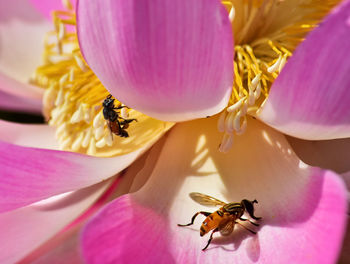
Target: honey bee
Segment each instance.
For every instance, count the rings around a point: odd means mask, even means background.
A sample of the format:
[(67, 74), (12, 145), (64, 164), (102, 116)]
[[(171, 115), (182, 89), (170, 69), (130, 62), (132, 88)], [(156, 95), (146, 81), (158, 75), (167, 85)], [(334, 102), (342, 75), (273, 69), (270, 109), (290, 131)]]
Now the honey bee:
[(246, 211), (252, 219), (256, 220), (260, 220), (262, 218), (254, 216), (254, 208), (253, 204), (259, 202), (256, 200), (251, 201), (244, 199), (239, 203), (226, 203), (215, 198), (201, 193), (192, 192), (189, 195), (194, 201), (202, 205), (209, 206), (223, 206), (216, 211), (212, 213), (203, 211), (197, 212), (192, 218), (190, 224), (178, 224), (178, 226), (189, 226), (193, 224), (196, 217), (201, 214), (207, 217), (203, 222), (200, 228), (200, 236), (204, 236), (206, 234), (210, 231), (213, 230), (208, 241), (206, 246), (202, 249), (203, 251), (207, 249), (212, 240), (214, 232), (220, 232), (221, 235), (226, 236), (232, 233), (235, 223), (254, 234), (257, 232), (251, 230), (238, 221), (247, 221), (256, 226), (259, 226), (259, 224), (253, 222), (248, 219), (242, 218), (243, 215)]
[(135, 119), (126, 119), (122, 118), (116, 110), (119, 110), (127, 106), (123, 106), (115, 107), (114, 103), (115, 99), (112, 99), (112, 95), (108, 95), (106, 99), (104, 100), (102, 104), (103, 108), (103, 114), (104, 118), (107, 122), (109, 128), (111, 132), (118, 136), (123, 137), (129, 137), (129, 133), (125, 130), (129, 127), (129, 123), (133, 121), (138, 121)]

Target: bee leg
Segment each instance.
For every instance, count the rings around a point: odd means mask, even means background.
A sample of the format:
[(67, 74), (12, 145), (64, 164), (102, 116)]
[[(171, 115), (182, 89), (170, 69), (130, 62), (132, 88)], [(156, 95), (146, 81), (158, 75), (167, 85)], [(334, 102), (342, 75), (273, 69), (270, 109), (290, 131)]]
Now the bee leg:
[(115, 107), (112, 109), (117, 110), (124, 108), (126, 108), (126, 106), (118, 106), (120, 107)]
[(124, 120), (123, 122), (127, 124), (128, 124), (134, 121), (138, 122), (137, 119), (125, 119), (121, 117), (120, 118)]
[(127, 129), (129, 126), (129, 124), (123, 121), (120, 123), (122, 127), (122, 129)]
[(129, 123), (131, 123), (133, 121), (137, 121), (137, 119), (124, 119), (120, 117), (120, 118), (124, 120), (119, 123), (124, 127), (122, 128), (128, 128), (129, 127)]
[(129, 137), (129, 135), (127, 131), (123, 130), (121, 130), (120, 134), (121, 132), (121, 137), (126, 137), (124, 138)]
[(234, 222), (236, 223), (243, 227), (245, 229), (251, 232), (251, 233), (256, 234), (256, 232), (251, 230), (245, 226), (238, 222)]
[(257, 200), (250, 201), (245, 199), (243, 200), (242, 201), (242, 202), (244, 205), (247, 211), (251, 218), (256, 219), (254, 220), (259, 220), (263, 218), (254, 216), (254, 208), (253, 204), (255, 203), (259, 203), (258, 202)]
[(242, 221), (248, 221), (252, 224), (256, 226), (260, 226), (259, 225), (258, 223), (255, 223), (249, 220), (250, 219), (238, 218)]
[(207, 249), (212, 240), (213, 236), (214, 233), (219, 231), (219, 229), (217, 228), (215, 229), (214, 229), (210, 236), (209, 241), (208, 239), (207, 245), (201, 250), (203, 251)]
[(207, 217), (208, 216), (212, 213), (208, 212), (200, 211), (201, 212), (197, 212), (192, 218), (190, 223), (188, 224), (178, 224), (178, 226), (189, 226), (193, 224), (196, 217), (200, 214), (201, 214)]

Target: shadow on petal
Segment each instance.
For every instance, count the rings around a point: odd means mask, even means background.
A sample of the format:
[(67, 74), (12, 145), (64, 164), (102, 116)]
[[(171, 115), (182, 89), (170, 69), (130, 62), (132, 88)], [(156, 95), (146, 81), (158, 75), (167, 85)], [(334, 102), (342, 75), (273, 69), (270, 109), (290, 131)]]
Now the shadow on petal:
[[(237, 139), (230, 153), (224, 154), (217, 152), (220, 136), (216, 129), (216, 118), (177, 124), (168, 136), (155, 166), (151, 171), (151, 177), (143, 187), (135, 193), (119, 198), (108, 205), (86, 226), (82, 235), (82, 245), (84, 257), (88, 263), (95, 263), (103, 259), (130, 263), (146, 259), (150, 262), (163, 263), (226, 263), (234, 261), (238, 263), (270, 263), (273, 258), (277, 263), (334, 262), (338, 255), (345, 225), (346, 193), (343, 182), (334, 173), (310, 167), (301, 162), (293, 152), (283, 135), (257, 121), (249, 120), (249, 130)], [(212, 243), (204, 253), (201, 249), (206, 245), (208, 235), (199, 237), (199, 223), (205, 219), (199, 215), (193, 226), (180, 227), (176, 225), (188, 223), (195, 212), (202, 211), (212, 212), (216, 210), (195, 203), (187, 196), (191, 192), (200, 192), (228, 202), (238, 202), (245, 198), (251, 200), (256, 199), (260, 202), (255, 206), (257, 216), (263, 216), (259, 228), (253, 227), (257, 232), (255, 236), (238, 226), (228, 238), (215, 234)]]
[(350, 138), (328, 140), (312, 141), (295, 138), (287, 136), (287, 139), (298, 156), (304, 162), (312, 166), (320, 167), (326, 169), (332, 170), (338, 173), (342, 173), (350, 171), (350, 164), (349, 160), (350, 152)]

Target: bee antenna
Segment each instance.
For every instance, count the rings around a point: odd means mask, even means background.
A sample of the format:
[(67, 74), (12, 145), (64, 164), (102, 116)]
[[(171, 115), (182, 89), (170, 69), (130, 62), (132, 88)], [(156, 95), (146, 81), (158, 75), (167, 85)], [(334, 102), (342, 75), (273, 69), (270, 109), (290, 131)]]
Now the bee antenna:
[(253, 203), (257, 203), (259, 202), (255, 199), (251, 202)]

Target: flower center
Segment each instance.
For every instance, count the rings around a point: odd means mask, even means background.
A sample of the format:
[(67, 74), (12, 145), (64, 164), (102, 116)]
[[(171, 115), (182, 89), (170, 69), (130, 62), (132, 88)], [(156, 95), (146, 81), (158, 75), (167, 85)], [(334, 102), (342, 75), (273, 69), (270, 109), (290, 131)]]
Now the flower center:
[(237, 0), (222, 0), (228, 11), (235, 39), (234, 79), (233, 90), (228, 106), (221, 114), (218, 123), (218, 130), (225, 133), (219, 148), (220, 152), (227, 152), (233, 144), (233, 135), (243, 134), (247, 127), (247, 113), (256, 117), (268, 97), (270, 87), (281, 71), (286, 62), (296, 47), (305, 37), (308, 32), (317, 26), (321, 19), (341, 0), (330, 0), (326, 1), (316, 0), (249, 0), (245, 1)]
[[(142, 146), (151, 140), (151, 135), (156, 136), (169, 128), (170, 123), (160, 122), (131, 109), (125, 108), (118, 110), (118, 115), (123, 118), (137, 119), (137, 124), (141, 124), (142, 130), (133, 122), (128, 129), (130, 137), (124, 138), (112, 134), (108, 124), (104, 118), (103, 113), (102, 103), (109, 93), (97, 77), (85, 62), (80, 51), (76, 33), (76, 18), (74, 10), (69, 0), (63, 0), (65, 11), (53, 11), (54, 30), (46, 35), (44, 43), (44, 64), (36, 69), (31, 82), (46, 89), (43, 98), (43, 113), (49, 124), (56, 127), (56, 137), (62, 150), (68, 150), (98, 156), (112, 156), (128, 153)], [(118, 107), (122, 105), (116, 98), (113, 106)]]
[[(123, 118), (137, 119), (137, 125), (130, 123), (130, 130), (137, 129), (133, 132), (129, 131), (130, 137), (126, 138), (117, 137), (112, 134), (102, 112), (102, 103), (109, 93), (97, 77), (85, 62), (80, 51), (76, 33), (76, 19), (74, 10), (69, 0), (62, 0), (66, 10), (53, 12), (54, 31), (48, 33), (45, 39), (44, 60), (44, 65), (38, 67), (31, 82), (46, 89), (43, 98), (43, 112), (49, 124), (57, 127), (56, 136), (62, 149), (99, 156), (113, 156), (127, 153), (138, 148), (148, 142), (151, 136), (160, 133), (169, 128), (173, 124), (157, 121), (134, 110), (123, 107), (118, 114)], [(318, 25), (321, 20), (340, 0), (243, 0), (223, 0), (222, 2), (227, 9), (235, 40), (234, 78), (233, 91), (227, 107), (221, 114), (218, 123), (218, 130), (224, 134), (219, 150), (225, 152), (231, 148), (234, 134), (240, 135), (247, 129), (247, 114), (257, 116), (259, 111), (266, 101), (271, 86), (296, 47), (304, 38), (307, 33)], [(115, 107), (121, 106), (120, 102), (115, 98)]]

